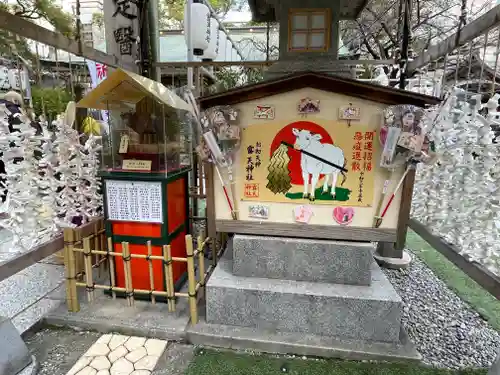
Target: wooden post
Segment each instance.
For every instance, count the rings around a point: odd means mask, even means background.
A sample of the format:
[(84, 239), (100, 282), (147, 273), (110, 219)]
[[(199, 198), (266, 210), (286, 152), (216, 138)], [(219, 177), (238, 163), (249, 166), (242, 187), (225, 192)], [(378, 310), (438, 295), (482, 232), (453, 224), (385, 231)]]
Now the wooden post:
[(208, 237), (214, 240), (210, 244), (212, 259), (212, 265), (215, 267), (217, 263), (217, 232), (216, 225), (215, 202), (215, 196), (214, 173), (214, 166), (210, 163), (205, 163), (204, 168), (206, 179), (206, 206), (207, 228)]
[(76, 284), (75, 259), (73, 249), (74, 238), (73, 233), (74, 235), (73, 229), (67, 227), (64, 231), (64, 243), (66, 279), (66, 291), (68, 310), (72, 312), (78, 312), (80, 309), (77, 292)]
[(89, 303), (94, 302), (94, 290), (92, 262), (92, 250), (90, 244), (90, 237), (85, 237), (83, 240), (84, 258), (84, 262), (85, 274), (86, 284), (87, 298)]
[(205, 171), (206, 179), (206, 197), (207, 219), (207, 223), (208, 237), (216, 239), (215, 203), (214, 178), (214, 170), (213, 165), (209, 163), (205, 163), (204, 167)]
[(415, 168), (411, 168), (413, 169), (409, 170), (404, 181), (402, 189), (401, 203), (399, 212), (398, 221), (397, 238), (395, 248), (396, 252), (395, 254), (397, 258), (402, 258), (402, 253), (405, 247), (406, 241), (406, 237), (409, 223), (412, 200), (413, 190), (415, 180), (416, 172)]
[(196, 279), (194, 265), (194, 259), (192, 238), (191, 235), (186, 235), (185, 239), (186, 245), (187, 260), (188, 278), (188, 294), (190, 310), (191, 322), (193, 325), (198, 323), (198, 316), (196, 294)]
[(115, 277), (116, 279), (115, 270), (114, 256), (109, 254), (110, 252), (114, 252), (113, 244), (111, 236), (110, 238), (109, 236), (107, 240), (108, 244), (108, 259), (110, 274), (110, 280), (112, 296), (113, 299), (116, 299), (116, 293), (114, 289), (116, 286)]
[[(154, 281), (153, 268), (152, 259), (148, 258), (149, 268), (150, 288), (151, 292), (155, 291), (154, 285)], [(148, 256), (149, 258), (152, 254), (152, 253), (151, 240), (147, 241), (147, 248)], [(153, 293), (151, 293), (151, 300), (152, 304), (156, 304), (156, 299)]]

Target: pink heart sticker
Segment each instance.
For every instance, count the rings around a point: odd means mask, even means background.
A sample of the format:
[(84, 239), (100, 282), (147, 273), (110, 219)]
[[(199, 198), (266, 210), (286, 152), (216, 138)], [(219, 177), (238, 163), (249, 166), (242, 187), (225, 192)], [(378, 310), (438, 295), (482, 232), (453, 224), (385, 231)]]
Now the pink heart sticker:
[(339, 224), (343, 225), (347, 225), (351, 223), (353, 219), (354, 215), (354, 209), (350, 207), (335, 207), (333, 211), (333, 217), (335, 221)]

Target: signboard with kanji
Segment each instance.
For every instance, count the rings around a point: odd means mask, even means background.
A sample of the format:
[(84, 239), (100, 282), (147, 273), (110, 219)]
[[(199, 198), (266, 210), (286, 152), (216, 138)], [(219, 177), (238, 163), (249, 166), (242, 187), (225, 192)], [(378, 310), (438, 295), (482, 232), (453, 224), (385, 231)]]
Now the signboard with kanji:
[(349, 128), (344, 122), (319, 119), (309, 120), (298, 119), (287, 123), (271, 122), (257, 126), (249, 126), (243, 129), (239, 175), (244, 176), (241, 194), (242, 200), (255, 201), (293, 203), (300, 204), (357, 206), (364, 207), (372, 206), (374, 199), (374, 182), (377, 165), (375, 161), (375, 155), (380, 152), (379, 142), (374, 142), (377, 135), (376, 126), (359, 123)]
[(103, 2), (106, 28), (106, 43), (107, 53), (115, 56), (121, 60), (124, 64), (135, 65), (139, 57), (138, 39), (140, 34), (139, 25), (139, 9), (142, 0), (107, 0)]

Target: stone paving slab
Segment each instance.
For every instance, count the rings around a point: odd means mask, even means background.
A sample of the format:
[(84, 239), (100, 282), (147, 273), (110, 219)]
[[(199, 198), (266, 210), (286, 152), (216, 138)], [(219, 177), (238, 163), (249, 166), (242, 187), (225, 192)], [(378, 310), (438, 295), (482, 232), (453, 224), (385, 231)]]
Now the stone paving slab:
[(127, 336), (116, 334), (105, 334), (98, 338), (94, 344), (86, 351), (67, 373), (67, 375), (150, 375), (165, 350), (168, 342), (166, 340), (150, 339), (142, 337)]
[(113, 299), (99, 291), (95, 291), (96, 299), (91, 305), (84, 298), (80, 298), (80, 311), (76, 313), (69, 312), (65, 303), (49, 313), (45, 318), (46, 323), (58, 326), (78, 327), (82, 329), (98, 331), (103, 333), (116, 332), (131, 336), (140, 336), (167, 340), (182, 341), (185, 337), (185, 329), (189, 321), (189, 312), (187, 299), (179, 297), (176, 307), (176, 312), (168, 313), (168, 304), (159, 302), (154, 305), (149, 301), (136, 300), (133, 307), (128, 306), (126, 299), (122, 298)]
[(0, 283), (0, 301), (3, 301), (0, 305), (0, 315), (11, 318), (15, 318), (17, 314), (21, 313), (44, 297), (47, 293), (51, 292), (58, 287), (64, 278), (64, 270), (62, 266), (58, 266), (38, 263), (1, 282)]

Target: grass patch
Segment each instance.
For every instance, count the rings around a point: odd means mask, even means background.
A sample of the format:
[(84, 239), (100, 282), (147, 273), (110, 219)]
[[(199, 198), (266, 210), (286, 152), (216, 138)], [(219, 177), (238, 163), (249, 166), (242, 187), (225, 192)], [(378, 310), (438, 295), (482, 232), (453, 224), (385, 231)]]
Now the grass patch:
[(485, 375), (488, 370), (469, 370), (453, 371), (437, 369), (408, 364), (396, 363), (376, 363), (334, 360), (304, 360), (297, 358), (279, 358), (266, 355), (253, 355), (224, 351), (219, 351), (203, 349), (197, 353), (187, 370), (185, 375), (276, 375), (280, 374), (303, 375), (453, 375)]
[[(348, 201), (351, 190), (339, 187), (335, 187), (335, 197), (333, 198), (329, 192), (323, 194), (323, 189), (324, 188), (320, 187), (315, 190), (315, 197), (316, 201)], [(302, 191), (297, 193), (288, 193), (285, 195), (287, 198), (295, 200), (300, 199), (304, 199)]]
[(451, 262), (443, 255), (433, 248), (417, 234), (410, 229), (408, 232), (406, 245), (443, 281), (462, 299), (468, 303), (489, 322), (492, 327), (500, 332), (500, 301), (486, 291), (479, 285)]

